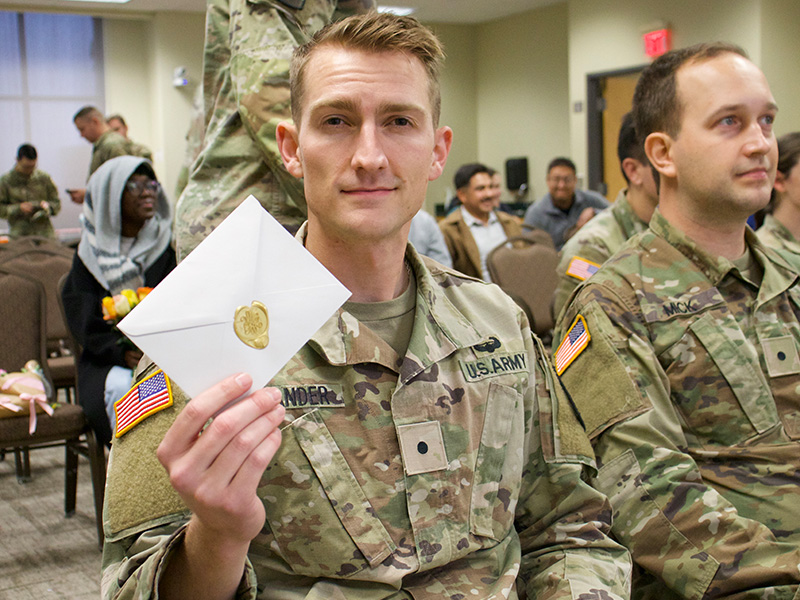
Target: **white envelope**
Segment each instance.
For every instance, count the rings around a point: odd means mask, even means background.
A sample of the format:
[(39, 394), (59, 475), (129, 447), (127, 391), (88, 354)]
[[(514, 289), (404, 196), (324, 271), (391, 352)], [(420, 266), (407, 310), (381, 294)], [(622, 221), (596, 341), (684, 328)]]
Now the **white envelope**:
[[(352, 294), (268, 213), (253, 196), (249, 196), (137, 306), (117, 326), (192, 398), (227, 376), (244, 371), (253, 377), (253, 390), (263, 387)], [(264, 349), (247, 346), (234, 332), (234, 315), (239, 306), (251, 306), (255, 300), (267, 307), (269, 322), (269, 343)]]

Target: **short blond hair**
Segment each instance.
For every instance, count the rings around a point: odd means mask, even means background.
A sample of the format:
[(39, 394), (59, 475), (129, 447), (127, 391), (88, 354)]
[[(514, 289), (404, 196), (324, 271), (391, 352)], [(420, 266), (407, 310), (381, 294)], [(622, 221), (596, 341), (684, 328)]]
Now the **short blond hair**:
[(291, 110), (294, 121), (299, 126), (304, 90), (304, 77), (307, 66), (315, 50), (321, 46), (332, 46), (375, 53), (401, 52), (419, 59), (428, 74), (430, 100), (434, 127), (438, 126), (441, 107), (441, 95), (439, 81), (440, 68), (445, 56), (442, 44), (431, 30), (412, 17), (405, 17), (387, 13), (371, 12), (353, 16), (331, 24), (317, 32), (310, 41), (294, 50), (290, 70)]

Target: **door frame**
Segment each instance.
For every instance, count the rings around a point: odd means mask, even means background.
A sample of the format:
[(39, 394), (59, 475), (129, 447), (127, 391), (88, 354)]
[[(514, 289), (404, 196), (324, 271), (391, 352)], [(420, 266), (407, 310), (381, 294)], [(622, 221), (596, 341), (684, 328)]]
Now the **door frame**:
[(630, 75), (641, 72), (648, 64), (608, 71), (587, 74), (587, 147), (588, 177), (587, 188), (601, 193), (605, 195), (607, 191), (603, 176), (604, 155), (603, 148), (603, 133), (602, 122), (604, 106), (604, 100), (602, 92), (602, 84), (604, 80), (610, 77)]

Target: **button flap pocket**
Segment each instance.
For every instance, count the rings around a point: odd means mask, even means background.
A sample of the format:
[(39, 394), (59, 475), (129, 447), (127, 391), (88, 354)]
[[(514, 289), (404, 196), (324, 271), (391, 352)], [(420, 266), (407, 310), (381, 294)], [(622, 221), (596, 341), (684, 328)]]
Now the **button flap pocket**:
[(318, 413), (308, 413), (307, 418), (295, 420), (291, 428), (304, 454), (309, 461), (338, 517), (352, 539), (371, 567), (375, 567), (395, 550), (395, 545), (380, 520), (374, 515), (374, 510), (325, 424)]

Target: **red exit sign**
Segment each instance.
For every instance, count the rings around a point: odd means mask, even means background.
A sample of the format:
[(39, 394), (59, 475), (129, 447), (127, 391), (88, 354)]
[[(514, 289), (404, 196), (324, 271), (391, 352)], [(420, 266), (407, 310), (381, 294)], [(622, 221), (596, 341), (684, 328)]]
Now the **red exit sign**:
[(643, 38), (645, 46), (645, 53), (648, 57), (655, 58), (665, 53), (671, 49), (671, 30), (667, 28), (655, 30), (643, 34)]

